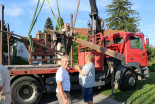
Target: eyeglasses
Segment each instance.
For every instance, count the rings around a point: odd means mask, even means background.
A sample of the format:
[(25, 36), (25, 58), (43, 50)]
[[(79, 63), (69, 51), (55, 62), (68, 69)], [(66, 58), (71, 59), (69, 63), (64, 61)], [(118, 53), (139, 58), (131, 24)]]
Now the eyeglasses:
[(67, 62), (70, 63), (70, 61), (68, 61), (62, 60), (67, 63)]

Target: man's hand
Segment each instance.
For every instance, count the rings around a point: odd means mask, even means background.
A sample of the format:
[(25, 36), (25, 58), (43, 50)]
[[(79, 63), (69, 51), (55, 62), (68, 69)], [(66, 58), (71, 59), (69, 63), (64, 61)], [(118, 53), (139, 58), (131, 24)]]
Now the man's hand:
[(80, 69), (78, 65), (76, 65), (74, 66), (77, 71), (79, 71), (79, 69)]
[(76, 65), (74, 66), (77, 71), (82, 75), (84, 76), (84, 73), (83, 75), (82, 71), (78, 65)]

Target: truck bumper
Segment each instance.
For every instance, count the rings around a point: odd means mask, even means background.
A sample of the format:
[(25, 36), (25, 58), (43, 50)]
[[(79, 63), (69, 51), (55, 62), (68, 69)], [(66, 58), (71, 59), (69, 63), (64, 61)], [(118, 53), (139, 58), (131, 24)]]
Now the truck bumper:
[(143, 69), (142, 67), (139, 71), (138, 80), (145, 80), (149, 78), (149, 68), (145, 67)]

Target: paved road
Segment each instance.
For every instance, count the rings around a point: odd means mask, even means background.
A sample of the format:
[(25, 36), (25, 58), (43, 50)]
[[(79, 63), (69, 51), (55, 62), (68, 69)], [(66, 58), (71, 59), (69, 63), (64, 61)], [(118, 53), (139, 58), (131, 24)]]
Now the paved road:
[[(98, 93), (100, 92), (97, 91), (96, 90), (93, 98), (94, 100), (94, 104), (123, 104), (120, 102), (118, 102), (110, 98), (107, 98), (103, 95)], [(56, 99), (55, 93), (51, 93), (49, 94), (44, 94), (39, 104), (58, 104), (57, 97)], [(81, 90), (76, 90), (78, 91), (73, 91), (71, 92), (72, 100), (73, 104), (84, 104), (84, 103), (81, 97)]]

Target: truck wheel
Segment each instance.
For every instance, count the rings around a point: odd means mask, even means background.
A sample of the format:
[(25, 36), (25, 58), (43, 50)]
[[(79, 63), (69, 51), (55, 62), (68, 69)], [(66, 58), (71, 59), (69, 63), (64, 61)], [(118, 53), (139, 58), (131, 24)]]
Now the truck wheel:
[(37, 80), (31, 77), (25, 76), (20, 78), (19, 78), (12, 83), (11, 87), (11, 91), (12, 103), (15, 104), (34, 104), (38, 103), (42, 95), (42, 90), (41, 86)]
[(135, 75), (131, 72), (129, 71), (127, 71), (124, 76), (123, 78), (122, 85), (122, 90), (125, 90), (126, 91), (135, 89), (136, 81)]

